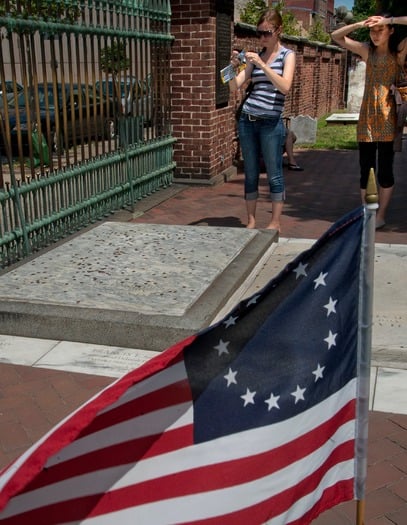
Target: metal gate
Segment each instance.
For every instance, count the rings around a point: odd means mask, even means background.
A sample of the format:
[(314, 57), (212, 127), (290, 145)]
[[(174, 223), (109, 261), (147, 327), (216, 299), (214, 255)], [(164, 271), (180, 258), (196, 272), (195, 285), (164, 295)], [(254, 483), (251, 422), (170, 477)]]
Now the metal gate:
[(98, 220), (123, 207), (134, 207), (136, 200), (172, 183), (174, 167), (170, 117), (169, 55), (172, 38), (170, 32), (170, 0), (4, 0), (0, 6), (0, 265), (4, 267)]

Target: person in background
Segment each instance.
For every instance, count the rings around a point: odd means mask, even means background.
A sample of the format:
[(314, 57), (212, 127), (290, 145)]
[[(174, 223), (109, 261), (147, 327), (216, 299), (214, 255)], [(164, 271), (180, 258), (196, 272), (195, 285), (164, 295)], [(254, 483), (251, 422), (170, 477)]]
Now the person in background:
[(295, 171), (305, 171), (302, 167), (298, 165), (295, 159), (294, 152), (294, 144), (298, 138), (293, 131), (286, 127), (286, 136), (283, 151), (283, 155), (285, 154), (287, 158), (287, 164), (288, 170)]
[[(394, 36), (394, 23), (407, 24), (407, 17), (396, 17), (373, 16), (362, 21), (339, 28), (331, 34), (333, 40), (343, 47), (359, 55), (366, 64), (365, 86), (357, 128), (357, 139), (359, 147), (360, 183), (362, 202), (365, 202), (366, 187), (371, 167), (376, 171), (376, 163), (379, 188), (379, 207), (376, 217), (376, 229), (382, 228), (385, 224), (386, 214), (393, 192), (394, 184), (393, 163), (394, 157), (394, 142), (396, 134), (396, 111), (394, 99), (391, 94), (391, 86), (396, 84), (399, 67), (404, 64), (407, 51), (407, 46), (404, 39), (398, 46)], [(370, 31), (370, 43), (365, 43), (354, 40), (348, 36), (354, 31), (363, 27), (368, 27)]]
[[(269, 184), (272, 207), (271, 221), (266, 227), (281, 232), (281, 217), (285, 196), (285, 189), (282, 165), (282, 153), (286, 134), (282, 117), (286, 93), (291, 89), (295, 67), (295, 53), (281, 45), (280, 37), (282, 30), (282, 17), (276, 9), (268, 9), (260, 16), (257, 26), (257, 33), (262, 49), (260, 53), (250, 51), (245, 53), (246, 67), (237, 76), (230, 81), (230, 88), (232, 92), (243, 87), (249, 79), (253, 84), (253, 88), (243, 106), (238, 125), (238, 134), (244, 163), (245, 177), (245, 197), (248, 220), (247, 228), (256, 228), (256, 212), (261, 156), (264, 160)], [(230, 62), (236, 69), (240, 65), (233, 54)]]

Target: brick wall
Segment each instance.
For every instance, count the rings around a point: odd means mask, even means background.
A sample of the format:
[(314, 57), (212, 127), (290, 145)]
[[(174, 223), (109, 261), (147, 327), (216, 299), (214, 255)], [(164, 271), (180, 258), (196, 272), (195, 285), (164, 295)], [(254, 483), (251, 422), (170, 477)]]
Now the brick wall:
[[(234, 113), (239, 96), (230, 96), (228, 104), (223, 107), (216, 107), (216, 80), (219, 75), (216, 63), (216, 12), (220, 9), (231, 9), (231, 35), (230, 48), (258, 49), (258, 43), (251, 28), (237, 24), (233, 27), (233, 1), (203, 0), (195, 2), (182, 0), (175, 0), (171, 2), (172, 16), (172, 33), (175, 37), (171, 54), (171, 101), (173, 134), (177, 141), (174, 147), (174, 159), (177, 164), (175, 178), (181, 182), (213, 184), (222, 181), (235, 173), (233, 164), (236, 127)], [(310, 43), (305, 38), (286, 37), (283, 43), (297, 53), (297, 67), (293, 87), (286, 100), (285, 116), (308, 115), (316, 117), (343, 107), (343, 97), (345, 66), (345, 54), (337, 47)]]
[[(308, 115), (314, 117), (319, 117), (334, 110), (343, 108), (346, 55), (343, 50), (336, 46), (313, 43), (304, 38), (292, 37), (283, 37), (283, 45), (293, 50), (296, 54), (296, 70), (292, 88), (286, 99), (284, 116)], [(234, 35), (233, 47), (249, 50), (258, 50), (258, 41), (254, 38), (252, 30), (236, 25)], [(232, 97), (232, 105), (237, 103)]]
[(312, 0), (285, 0), (285, 9), (291, 12), (307, 31), (313, 23), (317, 15), (319, 17), (325, 26), (325, 30), (328, 31), (331, 29), (334, 17), (334, 0), (322, 0), (318, 1)]
[[(216, 14), (217, 4), (222, 4), (223, 9), (227, 8), (227, 2), (206, 1), (186, 2), (182, 0), (171, 1), (172, 17), (172, 33), (175, 38), (172, 49), (171, 66), (172, 97), (171, 101), (173, 134), (177, 141), (174, 148), (174, 159), (177, 164), (175, 178), (189, 182), (214, 183), (224, 180), (229, 171), (234, 171), (232, 164), (232, 153), (230, 139), (232, 115), (229, 105), (221, 108), (216, 108), (216, 75), (220, 75), (216, 67)], [(233, 32), (232, 16), (233, 12), (233, 2), (229, 2), (231, 26), (229, 33)]]

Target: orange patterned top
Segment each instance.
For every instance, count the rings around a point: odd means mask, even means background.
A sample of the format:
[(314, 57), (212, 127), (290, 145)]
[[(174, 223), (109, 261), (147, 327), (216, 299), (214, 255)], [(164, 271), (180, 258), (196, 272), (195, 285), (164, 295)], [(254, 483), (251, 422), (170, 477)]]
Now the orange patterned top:
[(397, 72), (397, 58), (391, 54), (378, 55), (370, 50), (366, 66), (366, 71), (365, 88), (361, 106), (357, 129), (357, 142), (390, 142), (394, 140), (396, 131), (396, 111), (394, 99), (390, 92), (391, 85), (395, 84)]

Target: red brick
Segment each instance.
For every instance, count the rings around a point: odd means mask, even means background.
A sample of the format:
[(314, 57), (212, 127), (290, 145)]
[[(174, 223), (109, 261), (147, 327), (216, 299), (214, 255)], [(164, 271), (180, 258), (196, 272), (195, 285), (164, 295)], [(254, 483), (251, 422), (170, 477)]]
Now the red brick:
[(382, 516), (386, 516), (397, 509), (399, 509), (405, 504), (402, 499), (387, 488), (383, 488), (369, 493), (366, 499), (366, 518), (372, 519), (373, 518), (378, 518)]
[(393, 492), (401, 498), (407, 503), (407, 476), (404, 477), (404, 478), (394, 484), (391, 488)]
[(405, 475), (407, 475), (407, 454), (405, 450), (402, 450), (398, 455), (394, 456), (391, 460), (394, 466), (399, 470)]
[(350, 519), (341, 512), (342, 504), (336, 507), (325, 512), (312, 522), (312, 525), (354, 525), (355, 521)]
[(395, 510), (389, 514), (388, 515), (389, 520), (392, 525), (405, 525), (407, 522), (407, 505), (405, 505), (399, 508), (400, 509)]
[(387, 516), (389, 520), (392, 525), (405, 525), (407, 522), (407, 504), (405, 504), (405, 505), (399, 508), (394, 510), (387, 515)]
[(24, 430), (21, 425), (15, 422), (5, 422), (1, 424), (1, 428), (0, 447), (5, 453), (19, 449), (24, 447), (27, 448), (29, 447), (31, 443), (29, 438)]
[[(185, 5), (172, 5), (172, 32), (175, 38), (171, 51), (172, 89), (172, 117), (173, 133), (177, 140), (174, 146), (174, 159), (176, 163), (176, 177), (189, 179), (208, 180), (220, 177), (225, 170), (233, 169), (233, 141), (236, 134), (236, 124), (233, 113), (241, 95), (230, 94), (227, 107), (216, 107), (216, 82), (219, 78), (219, 71), (216, 62), (216, 15), (213, 2), (205, 2), (201, 4)], [(290, 116), (302, 114), (317, 117), (343, 106), (343, 93), (345, 66), (345, 54), (332, 46), (327, 47), (311, 44), (304, 40), (286, 38), (283, 44), (294, 50), (297, 56), (296, 74), (292, 89), (286, 98), (285, 115)], [(231, 16), (231, 37), (230, 48), (258, 49), (259, 42), (253, 35), (241, 34), (237, 25), (234, 30)], [(184, 154), (186, 143), (194, 141), (194, 153), (190, 158)], [(204, 162), (204, 155), (210, 153), (209, 158)]]
[[(381, 412), (372, 412), (369, 417), (369, 441), (373, 442), (386, 436), (386, 437), (398, 432), (400, 430), (400, 426), (397, 421), (392, 420), (392, 415), (385, 415)], [(376, 421), (380, 421), (380, 425), (375, 424)], [(407, 422), (407, 415), (406, 420)]]
[(394, 467), (390, 462), (385, 460), (381, 462), (376, 463), (370, 467), (368, 471), (367, 482), (366, 486), (369, 492), (383, 487), (387, 487), (394, 484), (399, 482), (403, 477), (403, 473), (399, 470)]
[(387, 517), (382, 516), (378, 518), (369, 519), (365, 521), (365, 525), (395, 525), (395, 523), (394, 521), (390, 521)]
[(397, 456), (402, 450), (399, 444), (392, 441), (388, 438), (373, 442), (368, 444), (368, 459), (369, 465), (382, 461), (382, 460), (391, 458), (393, 456)]
[(389, 417), (391, 420), (401, 428), (405, 430), (407, 430), (407, 415), (399, 414), (391, 414)]

